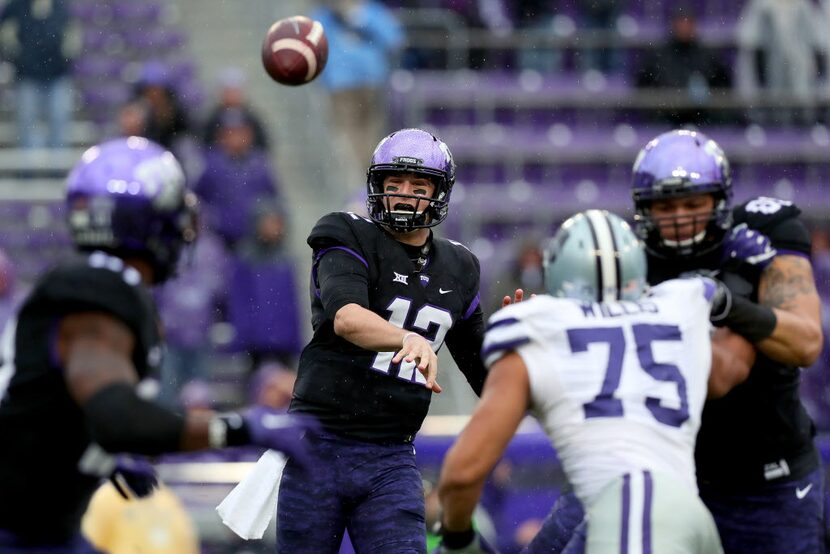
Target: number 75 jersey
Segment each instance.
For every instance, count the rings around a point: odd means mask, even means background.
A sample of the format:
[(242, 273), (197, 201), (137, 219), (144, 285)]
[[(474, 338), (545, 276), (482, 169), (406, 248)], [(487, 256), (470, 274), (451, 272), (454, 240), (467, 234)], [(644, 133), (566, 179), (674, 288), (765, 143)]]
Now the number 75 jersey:
[(715, 284), (704, 278), (670, 280), (658, 286), (639, 301), (585, 304), (574, 300), (541, 296), (502, 309), (491, 318), (482, 351), (488, 368), (505, 353), (516, 350), (528, 369), (532, 410), (549, 435), (578, 497), (588, 505), (606, 482), (632, 470), (651, 469), (675, 475), (695, 490), (694, 446), (707, 390), (711, 359), (709, 311)]

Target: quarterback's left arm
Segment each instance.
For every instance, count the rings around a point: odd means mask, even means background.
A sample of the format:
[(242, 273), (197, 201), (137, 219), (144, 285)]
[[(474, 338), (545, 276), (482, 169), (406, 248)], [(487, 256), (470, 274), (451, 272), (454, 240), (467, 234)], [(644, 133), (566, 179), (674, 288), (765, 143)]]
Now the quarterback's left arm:
[(516, 352), (511, 352), (493, 364), (479, 403), (469, 422), (447, 454), (443, 464), (438, 491), (443, 511), (442, 526), (445, 532), (459, 533), (471, 530), (473, 512), (480, 497), (485, 480), (502, 455), (522, 420), (528, 407), (530, 397), (528, 372), (523, 360)]
[(772, 335), (756, 343), (759, 350), (768, 357), (779, 362), (804, 367), (811, 365), (821, 352), (823, 339), (821, 327), (821, 303), (816, 287), (811, 265), (807, 258), (797, 255), (779, 255), (774, 258), (768, 267), (764, 269), (759, 282), (758, 297), (759, 303), (773, 310), (776, 317), (776, 323)]

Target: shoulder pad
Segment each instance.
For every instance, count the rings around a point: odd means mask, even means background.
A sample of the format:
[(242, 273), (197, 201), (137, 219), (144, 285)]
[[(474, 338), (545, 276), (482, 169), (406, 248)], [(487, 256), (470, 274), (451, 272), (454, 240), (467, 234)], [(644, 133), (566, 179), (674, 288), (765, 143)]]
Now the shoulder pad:
[(444, 238), (434, 237), (433, 240), (437, 243), (444, 243), (448, 244), (453, 252), (460, 256), (463, 259), (469, 260), (476, 268), (480, 268), (480, 264), (477, 257), (467, 246), (460, 242)]
[(309, 235), (307, 242), (312, 248), (316, 249), (334, 244), (338, 244), (360, 250), (360, 234), (377, 232), (378, 228), (373, 221), (365, 217), (349, 212), (333, 212), (324, 216), (317, 222)]
[(788, 219), (796, 218), (802, 211), (790, 201), (769, 197), (761, 196), (750, 200), (738, 206), (733, 209), (733, 219), (735, 224), (746, 223), (750, 228), (765, 232), (770, 228)]

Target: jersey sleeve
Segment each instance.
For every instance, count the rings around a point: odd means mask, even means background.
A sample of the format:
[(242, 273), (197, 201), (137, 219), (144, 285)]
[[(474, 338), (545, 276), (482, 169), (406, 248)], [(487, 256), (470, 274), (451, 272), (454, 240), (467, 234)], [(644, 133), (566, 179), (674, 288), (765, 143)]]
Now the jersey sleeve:
[(734, 220), (735, 224), (745, 223), (751, 228), (759, 231), (767, 236), (780, 255), (794, 254), (809, 257), (811, 250), (811, 241), (810, 234), (806, 227), (798, 217), (802, 211), (790, 201), (766, 197), (757, 197), (735, 208), (734, 213)]
[(324, 253), (316, 257), (312, 269), (312, 281), (320, 298), (327, 317), (333, 321), (338, 310), (348, 304), (354, 303), (365, 308), (369, 308), (369, 275), (367, 266), (341, 246), (334, 246), (326, 249)]
[[(546, 334), (551, 330), (556, 328), (565, 304), (546, 296), (539, 296), (519, 303), (507, 306), (497, 312), (489, 319), (482, 349), (482, 357), (485, 365), (488, 369), (499, 359), (511, 351), (518, 350), (527, 344), (544, 342)], [(544, 321), (544, 326), (539, 325)]]

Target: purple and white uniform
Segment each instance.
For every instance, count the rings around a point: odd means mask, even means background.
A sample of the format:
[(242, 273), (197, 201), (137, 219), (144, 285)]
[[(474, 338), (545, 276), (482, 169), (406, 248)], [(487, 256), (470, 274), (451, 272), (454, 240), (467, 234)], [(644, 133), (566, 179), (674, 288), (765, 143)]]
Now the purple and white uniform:
[(721, 552), (714, 521), (696, 494), (694, 447), (706, 395), (711, 363), (709, 311), (714, 284), (704, 279), (677, 279), (660, 284), (639, 301), (585, 304), (569, 299), (542, 296), (502, 309), (490, 319), (483, 352), (488, 367), (510, 350), (519, 353), (528, 369), (532, 410), (551, 439), (576, 494), (586, 509), (588, 524), (588, 552), (680, 552), (677, 545), (684, 544), (684, 552)]

